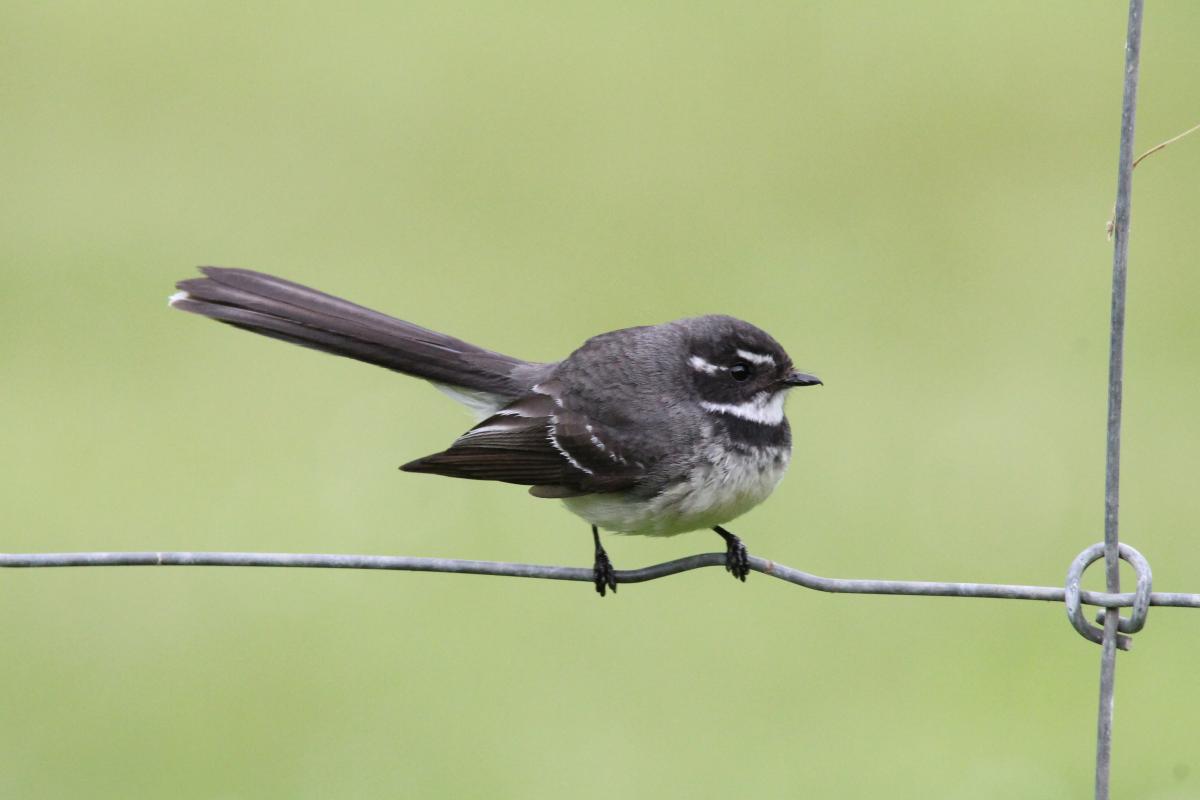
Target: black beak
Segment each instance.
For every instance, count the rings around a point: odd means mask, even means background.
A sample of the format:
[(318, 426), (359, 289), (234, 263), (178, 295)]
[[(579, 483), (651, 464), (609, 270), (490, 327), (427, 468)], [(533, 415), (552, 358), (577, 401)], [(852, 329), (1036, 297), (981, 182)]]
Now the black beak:
[(822, 381), (814, 375), (804, 373), (792, 370), (782, 379), (782, 383), (786, 386), (791, 387), (800, 387), (818, 385), (823, 385)]

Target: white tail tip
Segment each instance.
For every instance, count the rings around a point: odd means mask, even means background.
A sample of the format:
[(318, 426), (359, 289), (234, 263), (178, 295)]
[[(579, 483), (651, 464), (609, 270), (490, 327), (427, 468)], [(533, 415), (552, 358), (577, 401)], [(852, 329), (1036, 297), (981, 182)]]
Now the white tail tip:
[(168, 306), (174, 307), (178, 302), (189, 299), (190, 295), (185, 291), (180, 291), (175, 293), (168, 298)]

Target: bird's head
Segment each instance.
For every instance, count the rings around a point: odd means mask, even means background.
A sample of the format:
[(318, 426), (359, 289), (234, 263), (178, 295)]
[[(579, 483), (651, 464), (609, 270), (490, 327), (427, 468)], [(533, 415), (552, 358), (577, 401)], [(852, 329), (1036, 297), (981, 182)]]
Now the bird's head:
[(788, 354), (776, 340), (764, 331), (746, 322), (728, 316), (705, 316), (679, 321), (685, 329), (686, 366), (702, 406), (711, 413), (731, 415), (749, 421), (767, 425), (780, 425), (784, 418), (783, 405), (788, 391), (795, 387), (819, 385), (823, 382), (815, 376), (796, 370)]

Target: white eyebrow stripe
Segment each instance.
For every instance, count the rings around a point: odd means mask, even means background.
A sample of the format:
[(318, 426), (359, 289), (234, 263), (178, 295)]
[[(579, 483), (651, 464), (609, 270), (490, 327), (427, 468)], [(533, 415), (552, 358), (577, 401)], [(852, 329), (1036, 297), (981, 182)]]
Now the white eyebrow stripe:
[(752, 422), (765, 425), (780, 425), (784, 420), (784, 404), (787, 392), (776, 392), (772, 394), (760, 392), (750, 400), (739, 404), (725, 404), (702, 401), (700, 405), (706, 410), (711, 412), (731, 415)]
[(692, 368), (698, 371), (706, 374), (713, 375), (725, 368), (714, 364), (697, 355), (692, 355), (689, 359), (689, 363)]
[(773, 357), (768, 354), (761, 354), (741, 349), (737, 349), (736, 354), (740, 357), (755, 364), (764, 365), (766, 364), (775, 365), (776, 363)]

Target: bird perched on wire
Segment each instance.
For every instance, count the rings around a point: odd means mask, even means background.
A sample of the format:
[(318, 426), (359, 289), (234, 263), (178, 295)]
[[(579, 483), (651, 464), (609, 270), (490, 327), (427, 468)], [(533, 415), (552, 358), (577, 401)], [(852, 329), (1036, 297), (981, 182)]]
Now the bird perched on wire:
[(476, 413), (480, 421), (445, 450), (404, 464), (401, 470), (526, 485), (535, 497), (561, 499), (568, 509), (591, 524), (594, 547), (594, 583), (599, 595), (617, 588), (616, 576), (597, 531), (666, 536), (707, 528), (719, 534), (726, 543), (726, 569), (743, 582), (749, 571), (748, 552), (739, 538), (721, 526), (762, 502), (778, 485), (790, 460), (791, 436), (783, 405), (790, 388), (821, 384), (817, 377), (796, 370), (786, 352), (771, 336), (751, 324), (728, 316), (702, 316), (596, 335), (560, 362), (534, 363), (494, 352), (277, 277), (244, 269), (204, 267), (204, 277), (180, 281), (169, 305), (270, 337), (423, 378)]

